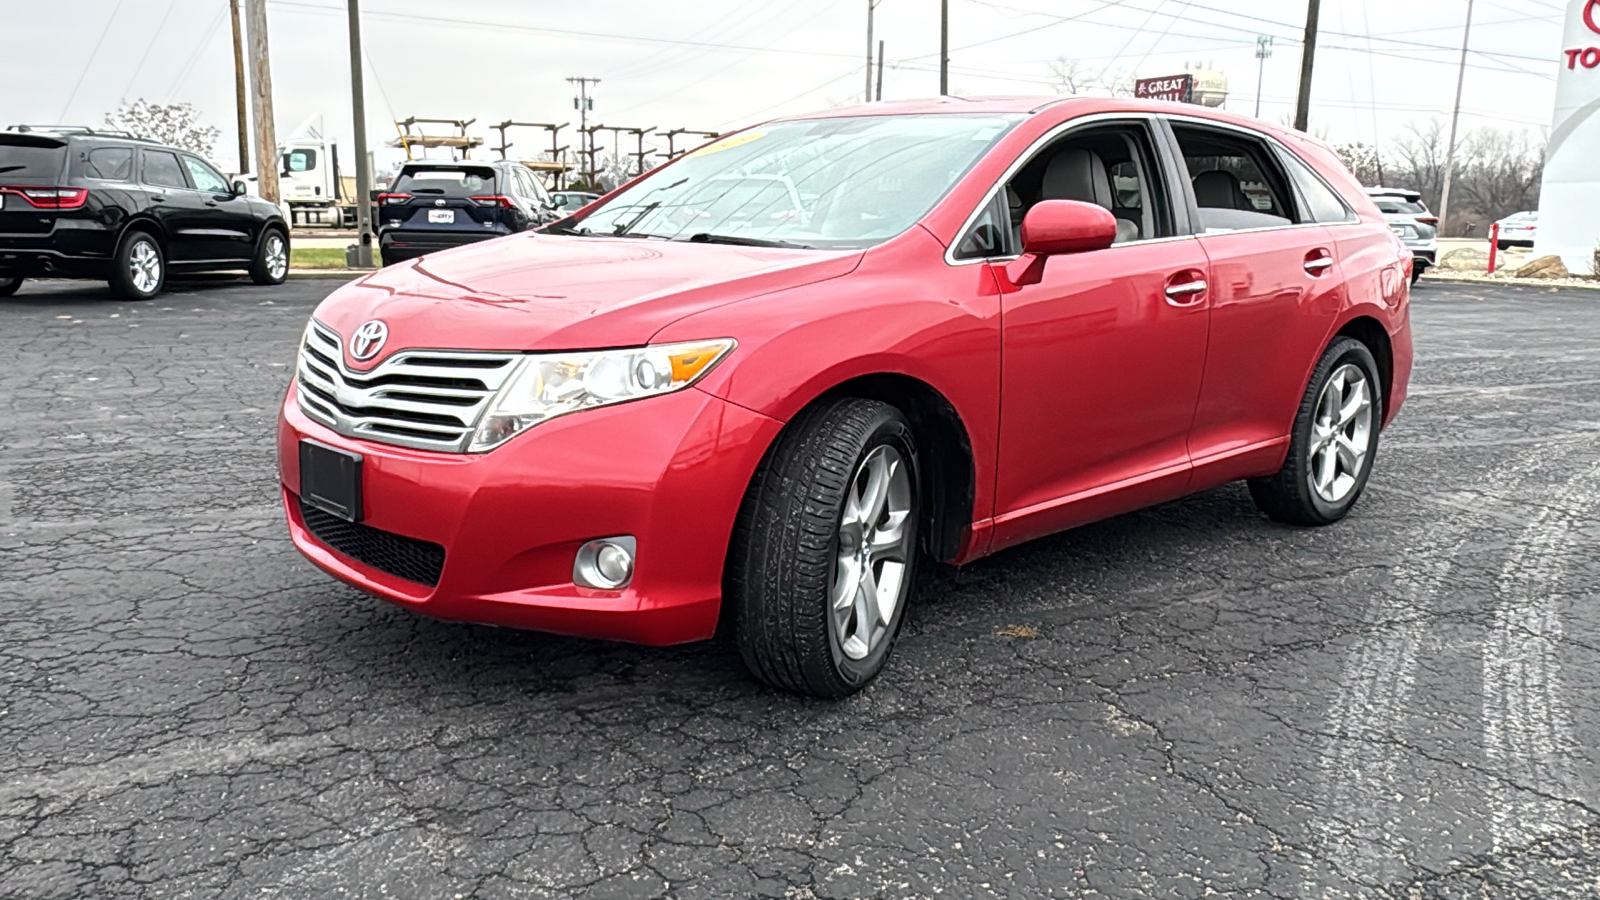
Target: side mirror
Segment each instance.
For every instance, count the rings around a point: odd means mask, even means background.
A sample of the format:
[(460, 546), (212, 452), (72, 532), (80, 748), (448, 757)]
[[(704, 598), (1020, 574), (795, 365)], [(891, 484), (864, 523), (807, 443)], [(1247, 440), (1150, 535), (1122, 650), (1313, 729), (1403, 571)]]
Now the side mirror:
[(1013, 285), (1020, 286), (1038, 283), (1042, 278), (1045, 263), (1049, 256), (1087, 252), (1109, 248), (1115, 242), (1118, 228), (1116, 219), (1109, 210), (1095, 204), (1066, 200), (1043, 200), (1033, 205), (1026, 214), (1021, 225), (1022, 256), (1006, 269)]
[(234, 180), (230, 186), (230, 194), (234, 197), (244, 196), (248, 192), (246, 184), (241, 180)]

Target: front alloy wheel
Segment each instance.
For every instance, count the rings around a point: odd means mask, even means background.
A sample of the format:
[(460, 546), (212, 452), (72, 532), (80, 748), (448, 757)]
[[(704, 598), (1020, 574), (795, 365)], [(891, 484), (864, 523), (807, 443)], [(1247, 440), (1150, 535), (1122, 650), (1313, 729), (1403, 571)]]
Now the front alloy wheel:
[(724, 596), (744, 662), (756, 677), (774, 686), (819, 697), (843, 697), (869, 684), (883, 669), (903, 620), (915, 569), (920, 501), (916, 447), (909, 423), (897, 408), (871, 399), (841, 398), (818, 402), (794, 419), (762, 463), (745, 497), (731, 547)]
[(283, 283), (286, 278), (289, 265), (289, 254), (287, 241), (281, 232), (274, 228), (267, 231), (259, 245), (256, 258), (250, 270), (250, 274), (254, 283), (262, 285), (274, 285)]

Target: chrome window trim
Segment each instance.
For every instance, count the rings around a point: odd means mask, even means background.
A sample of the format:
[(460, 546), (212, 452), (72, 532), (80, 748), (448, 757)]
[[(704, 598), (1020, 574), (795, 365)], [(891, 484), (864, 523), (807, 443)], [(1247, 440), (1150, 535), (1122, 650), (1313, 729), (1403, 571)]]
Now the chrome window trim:
[[(1039, 137), (1017, 156), (985, 194), (966, 219), (945, 251), (943, 258), (948, 267), (957, 267), (1000, 260), (1014, 260), (1020, 256), (992, 257), (980, 257), (969, 259), (955, 259), (953, 255), (984, 210), (1019, 170), (1047, 145), (1071, 130), (1108, 122), (1140, 122), (1153, 126), (1157, 114), (1148, 112), (1108, 112), (1073, 118), (1059, 124)], [(1115, 245), (1109, 249), (1174, 240), (1191, 235), (1144, 239)]]

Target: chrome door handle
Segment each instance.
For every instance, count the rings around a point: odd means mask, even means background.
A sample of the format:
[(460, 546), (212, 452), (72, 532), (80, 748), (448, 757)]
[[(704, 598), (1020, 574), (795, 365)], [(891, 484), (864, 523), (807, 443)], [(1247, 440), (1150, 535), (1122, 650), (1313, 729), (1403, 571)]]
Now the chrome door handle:
[(1195, 280), (1193, 281), (1170, 285), (1166, 289), (1166, 295), (1171, 299), (1180, 299), (1202, 294), (1209, 288), (1205, 280)]
[(1335, 264), (1332, 258), (1324, 256), (1305, 260), (1304, 267), (1309, 274), (1318, 275), (1330, 268)]

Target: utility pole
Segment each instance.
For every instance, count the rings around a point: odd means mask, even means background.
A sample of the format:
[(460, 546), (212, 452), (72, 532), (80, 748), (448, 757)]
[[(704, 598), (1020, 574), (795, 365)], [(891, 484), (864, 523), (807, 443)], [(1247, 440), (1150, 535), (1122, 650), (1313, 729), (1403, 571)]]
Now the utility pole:
[(877, 76), (875, 100), (882, 101), (883, 68), (884, 62), (884, 41), (880, 39), (878, 43)]
[(260, 197), (277, 204), (280, 198), (275, 131), (272, 107), (272, 92), (267, 29), (266, 0), (246, 0), (254, 120), (256, 144), (256, 167)]
[(866, 59), (865, 87), (864, 102), (870, 103), (873, 99), (873, 55), (874, 43), (873, 39), (874, 19), (874, 10), (878, 0), (867, 0)]
[(638, 176), (643, 174), (645, 170), (644, 161), (649, 152), (644, 149), (643, 140), (645, 135), (655, 131), (655, 125), (647, 128), (633, 128), (627, 129), (628, 133), (636, 137), (637, 141), (637, 151), (630, 155), (635, 157), (637, 163), (635, 175)]
[(1468, 54), (1473, 12), (1473, 0), (1468, 0), (1467, 11), (1458, 71), (1458, 76), (1448, 141), (1439, 212), (1439, 234), (1443, 237), (1448, 226), (1448, 214), (1455, 159), (1455, 154), (1466, 64)]
[(949, 5), (948, 0), (941, 0), (940, 64), (939, 69), (939, 92), (941, 96), (949, 95)]
[(1303, 48), (1295, 121), (1295, 128), (1303, 132), (1308, 131), (1312, 77), (1320, 11), (1320, 0), (1309, 0)]
[(1264, 62), (1272, 56), (1273, 38), (1269, 35), (1258, 35), (1256, 43), (1256, 49), (1255, 53), (1258, 60), (1258, 87), (1255, 102), (1255, 111), (1254, 116), (1259, 119), (1261, 112), (1261, 98), (1264, 82)]
[(250, 169), (249, 152), (249, 127), (248, 123), (246, 78), (243, 57), (243, 41), (238, 0), (229, 0), (231, 19), (235, 72), (237, 137), (239, 169), (241, 175), (249, 173)]
[(356, 206), (358, 235), (356, 264), (358, 268), (371, 268), (373, 264), (371, 205), (372, 177), (368, 155), (366, 126), (364, 110), (364, 92), (360, 30), (359, 0), (348, 0), (348, 24), (350, 51), (351, 85), (354, 126), (354, 148), (356, 156), (356, 195), (354, 199)]
[(592, 187), (593, 183), (593, 160), (594, 156), (593, 133), (587, 126), (587, 115), (593, 108), (593, 101), (589, 94), (589, 85), (600, 83), (600, 79), (591, 77), (568, 77), (566, 81), (577, 85), (579, 93), (574, 99), (574, 106), (580, 113), (580, 133), (586, 136), (587, 146), (579, 151), (588, 161), (588, 171), (582, 172), (587, 183)]

